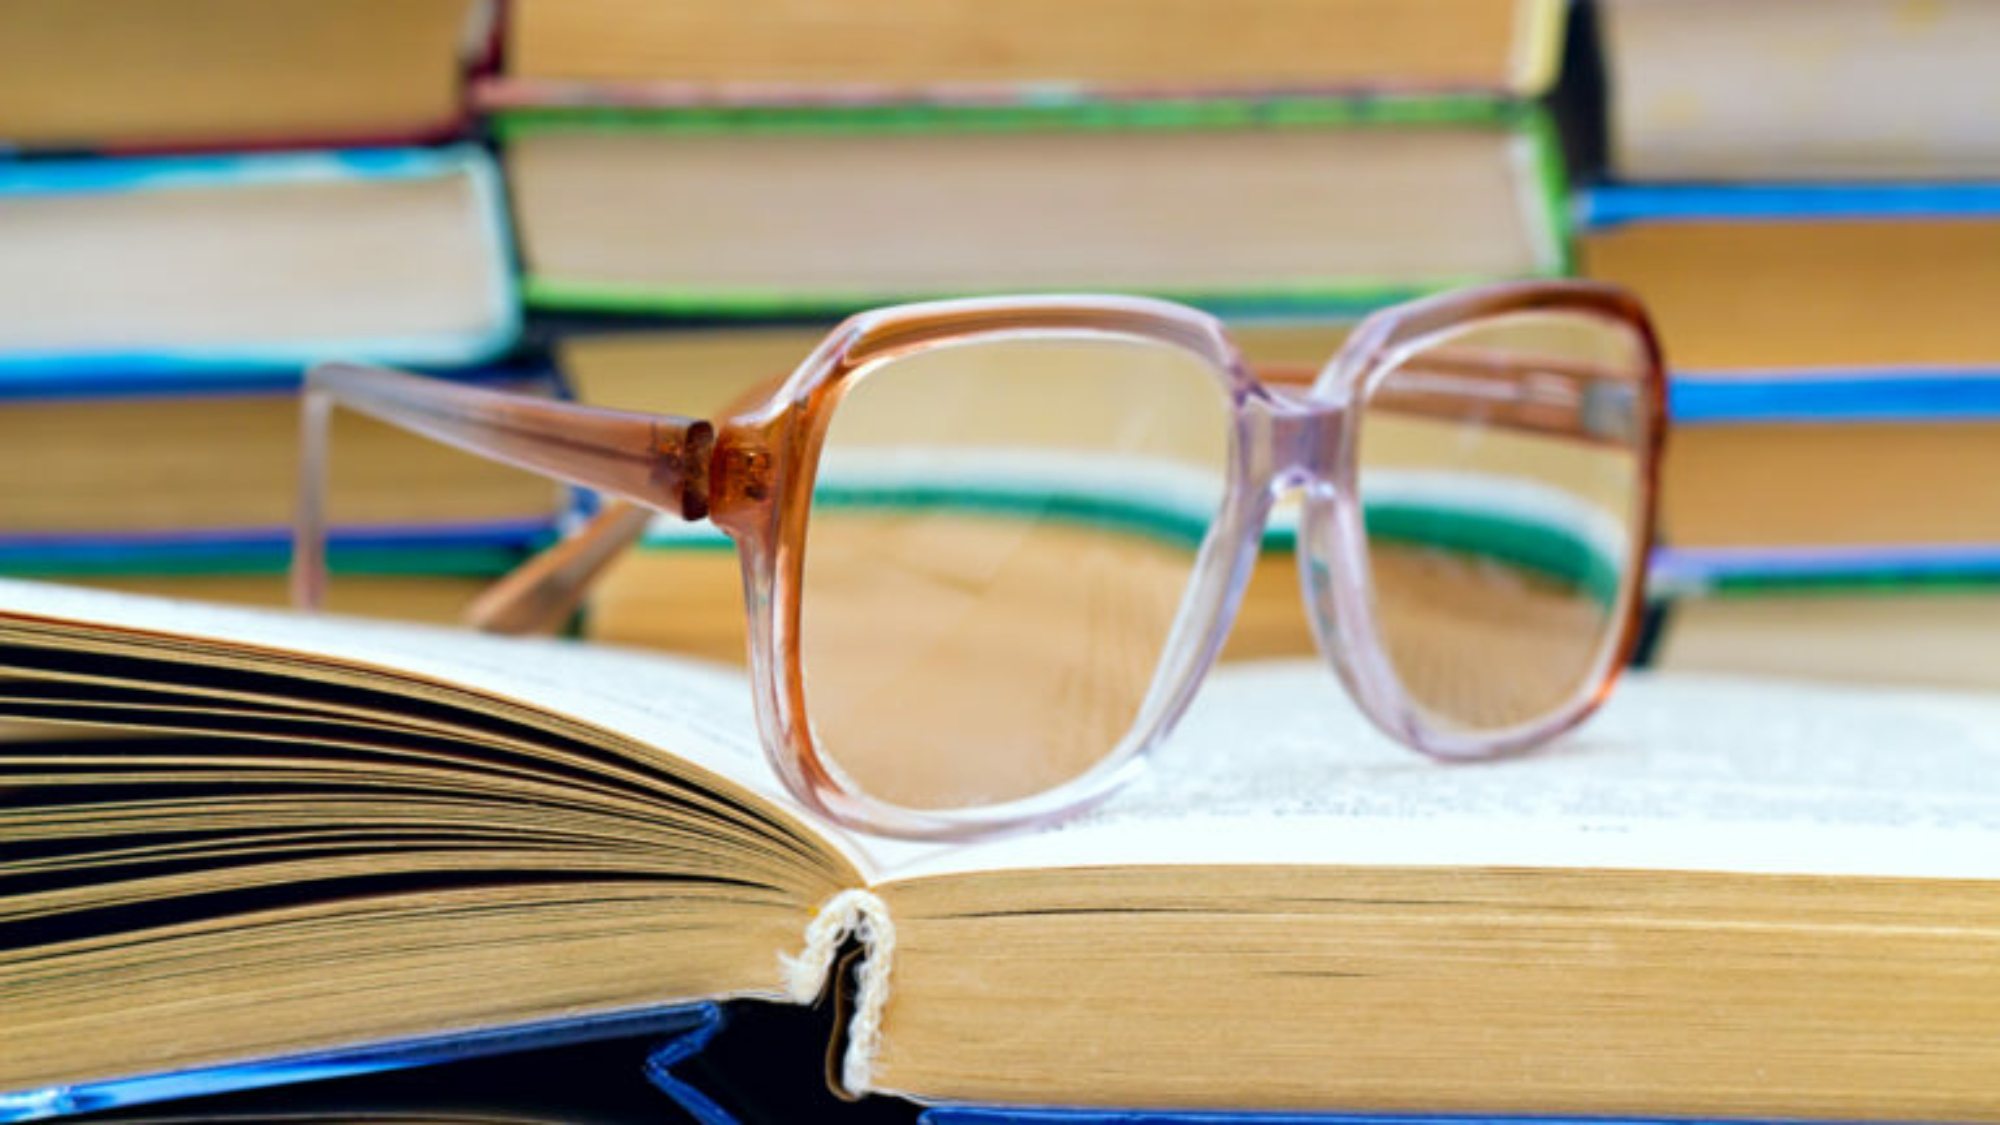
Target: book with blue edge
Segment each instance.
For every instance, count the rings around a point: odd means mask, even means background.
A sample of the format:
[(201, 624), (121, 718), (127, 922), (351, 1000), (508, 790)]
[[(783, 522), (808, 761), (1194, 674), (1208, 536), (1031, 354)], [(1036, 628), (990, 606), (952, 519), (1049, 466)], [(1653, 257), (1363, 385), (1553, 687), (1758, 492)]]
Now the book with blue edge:
[(1581, 195), (1581, 263), (1588, 274), (1633, 286), (1659, 318), (1672, 365), (1670, 454), (1663, 467), (1660, 596), (1673, 602), (1657, 653), (1665, 666), (1985, 687), (2000, 683), (1985, 652), (2000, 621), (2000, 496), (1987, 482), (2000, 473), (2000, 338), (1980, 309), (2000, 295), (2000, 184), (1974, 183), (1604, 184)]
[[(1222, 668), (1135, 782), (1090, 815), (1053, 830), (937, 847), (901, 844), (837, 828), (788, 795), (761, 757), (740, 672), (666, 657), (0, 582), (0, 713), (11, 737), (0, 758), (0, 1086), (25, 1113), (109, 1088), (176, 1090), (246, 1065), (729, 999), (838, 1000), (834, 1079), (843, 1089), (933, 1103), (1521, 1115), (1992, 1121), (1999, 1060), (1987, 1016), (2000, 1001), (1999, 704), (1989, 697), (1664, 675), (1630, 678), (1600, 717), (1557, 750), (1489, 768), (1447, 768), (1415, 758), (1366, 726), (1316, 660)], [(784, 1081), (819, 1081), (817, 1061)]]
[[(228, 600), (279, 602), (297, 466), (297, 390), (303, 366), (320, 358), (346, 358), (426, 366), (464, 380), (555, 392), (546, 368), (507, 360), (520, 333), (503, 199), (492, 161), (476, 147), (136, 158), (39, 159), (0, 164), (0, 390), (0, 572)], [(332, 491), (341, 566), (353, 576), (334, 592), (353, 611), (447, 619), (480, 585), (551, 535), (565, 498), (549, 484), (455, 453), (367, 419), (341, 418)]]

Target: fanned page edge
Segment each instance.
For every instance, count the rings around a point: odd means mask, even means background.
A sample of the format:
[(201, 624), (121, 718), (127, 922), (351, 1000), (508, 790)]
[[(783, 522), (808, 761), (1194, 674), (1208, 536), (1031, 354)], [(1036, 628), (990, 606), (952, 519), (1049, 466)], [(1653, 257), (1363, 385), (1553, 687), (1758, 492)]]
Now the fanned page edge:
[[(28, 622), (76, 634), (204, 643), (239, 650), (249, 659), (302, 659), (379, 681), (412, 681), (484, 698), (596, 729), (616, 740), (644, 748), (695, 785), (740, 796), (776, 822), (821, 845), (845, 866), (844, 882), (864, 886), (881, 863), (844, 831), (807, 810), (783, 789), (758, 751), (748, 689), (735, 673), (698, 661), (549, 640), (490, 637), (440, 627), (199, 603), (0, 578), (0, 634), (9, 622)], [(648, 674), (675, 676), (690, 699), (677, 710), (614, 695), (617, 685)]]

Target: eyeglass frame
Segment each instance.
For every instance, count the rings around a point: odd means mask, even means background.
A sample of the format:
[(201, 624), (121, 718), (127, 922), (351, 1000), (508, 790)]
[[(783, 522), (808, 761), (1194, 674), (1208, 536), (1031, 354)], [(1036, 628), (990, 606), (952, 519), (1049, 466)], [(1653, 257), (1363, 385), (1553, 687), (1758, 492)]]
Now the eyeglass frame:
[[(301, 468), (292, 571), (293, 600), (316, 608), (326, 586), (324, 494), (330, 412), (337, 404), (488, 458), (630, 502), (609, 511), (595, 550), (554, 551), (497, 605), (528, 595), (567, 599), (603, 562), (603, 543), (637, 536), (644, 510), (715, 525), (736, 544), (744, 582), (752, 688), (765, 758), (790, 791), (808, 806), (842, 824), (878, 834), (923, 839), (963, 838), (1044, 823), (1092, 807), (1123, 785), (1189, 706), (1233, 625), (1274, 504), (1285, 491), (1302, 490), (1301, 539), (1324, 522), (1340, 568), (1325, 579), (1333, 612), (1320, 613), (1310, 551), (1299, 551), (1302, 593), (1317, 645), (1367, 720), (1403, 745), (1437, 759), (1489, 758), (1540, 745), (1581, 723), (1605, 700), (1638, 641), (1665, 432), (1665, 370), (1656, 334), (1636, 298), (1614, 286), (1581, 281), (1527, 281), (1453, 291), (1380, 310), (1361, 321), (1303, 394), (1280, 393), (1245, 365), (1221, 320), (1185, 305), (1139, 297), (1070, 295), (974, 298), (903, 305), (860, 313), (839, 324), (783, 382), (715, 422), (544, 399), (356, 364), (322, 364), (306, 374), (301, 415)], [(1047, 792), (991, 806), (932, 810), (889, 804), (848, 783), (817, 747), (809, 720), (799, 640), (806, 523), (823, 441), (839, 402), (872, 368), (920, 351), (1016, 334), (1142, 339), (1190, 351), (1218, 374), (1229, 405), (1231, 433), (1225, 488), (1146, 699), (1122, 740), (1085, 773)], [(1639, 429), (1628, 446), (1638, 460), (1629, 567), (1614, 605), (1616, 636), (1587, 680), (1564, 706), (1537, 720), (1497, 731), (1448, 731), (1427, 725), (1378, 639), (1358, 473), (1359, 427), (1372, 383), (1444, 333), (1489, 319), (1541, 311), (1599, 317), (1631, 332), (1638, 346)], [(1571, 424), (1529, 414), (1518, 419), (1536, 427)]]

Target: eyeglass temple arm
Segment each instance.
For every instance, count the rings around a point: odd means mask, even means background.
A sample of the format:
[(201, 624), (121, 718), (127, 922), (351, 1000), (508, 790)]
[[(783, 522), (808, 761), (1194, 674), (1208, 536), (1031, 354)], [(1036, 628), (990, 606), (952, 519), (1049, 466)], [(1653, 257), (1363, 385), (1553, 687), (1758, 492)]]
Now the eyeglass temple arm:
[[(650, 512), (616, 499), (559, 544), (533, 556), (481, 594), (467, 610), (465, 623), (484, 631), (508, 634), (543, 633), (559, 628), (580, 607), (591, 585), (616, 557), (640, 541), (650, 520)], [(768, 399), (786, 376), (780, 374), (745, 388), (723, 407), (719, 416), (730, 417)]]
[(377, 367), (329, 363), (312, 369), (306, 376), (301, 417), (301, 464), (292, 567), (292, 596), (296, 605), (314, 609), (323, 599), (326, 582), (326, 517), (324, 501), (328, 430), (332, 408), (337, 404), (483, 457), (539, 473), (690, 520), (706, 517), (713, 427), (706, 421), (600, 408), (463, 385)]
[(644, 508), (624, 501), (611, 501), (581, 528), (528, 559), (479, 594), (464, 613), (465, 623), (484, 632), (514, 635), (549, 633), (561, 627), (580, 607), (585, 593), (614, 559), (639, 542), (654, 514)]
[[(1368, 399), (1369, 408), (1449, 419), (1465, 419), (1469, 403), (1484, 404), (1486, 421), (1506, 428), (1573, 438), (1597, 444), (1628, 444), (1633, 438), (1630, 406), (1637, 389), (1630, 378), (1584, 361), (1503, 350), (1436, 347), (1398, 366), (1395, 377), (1378, 386)], [(1301, 392), (1316, 380), (1319, 369), (1305, 364), (1256, 365), (1255, 372), (1265, 384)]]

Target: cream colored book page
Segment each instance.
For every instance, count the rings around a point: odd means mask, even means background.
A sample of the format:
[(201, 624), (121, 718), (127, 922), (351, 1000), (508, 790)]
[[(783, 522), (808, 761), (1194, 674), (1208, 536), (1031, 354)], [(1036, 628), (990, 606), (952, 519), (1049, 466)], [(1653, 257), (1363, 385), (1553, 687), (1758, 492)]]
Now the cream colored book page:
[(1365, 724), (1326, 668), (1310, 660), (1220, 668), (1141, 778), (1100, 809), (1054, 830), (919, 858), (892, 873), (894, 879), (993, 869), (1148, 864), (1258, 864), (1539, 866), (2000, 878), (2000, 695), (1930, 693), (1686, 675), (1630, 676), (1589, 725), (1543, 752), (1497, 763), (1443, 766), (1405, 750)]
[[(141, 632), (295, 654), (376, 673), (433, 681), (599, 727), (656, 751), (661, 762), (712, 774), (801, 820), (797, 804), (784, 792), (762, 757), (748, 685), (741, 671), (652, 653), (640, 653), (554, 640), (491, 637), (454, 629), (167, 600), (57, 585), (0, 580), (0, 641), (9, 641), (23, 618), (82, 624), (122, 632)], [(853, 849), (836, 838), (831, 842), (852, 858)]]

